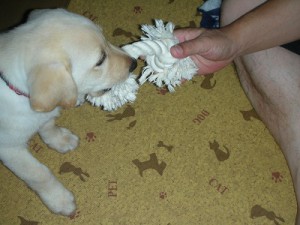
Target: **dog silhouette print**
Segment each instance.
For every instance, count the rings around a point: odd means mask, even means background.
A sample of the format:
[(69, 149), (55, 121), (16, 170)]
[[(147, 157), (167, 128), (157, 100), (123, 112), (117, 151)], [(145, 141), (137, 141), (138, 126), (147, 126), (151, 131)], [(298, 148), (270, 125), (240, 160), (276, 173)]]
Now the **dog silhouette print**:
[(135, 112), (134, 108), (129, 105), (127, 105), (126, 109), (122, 112), (124, 113), (110, 114), (109, 114), (105, 117), (109, 117), (112, 118), (106, 121), (111, 122), (117, 120), (122, 120), (122, 119), (131, 117), (135, 116)]
[(153, 169), (157, 171), (162, 177), (164, 171), (166, 167), (167, 166), (165, 162), (162, 161), (159, 165), (159, 163), (157, 157), (155, 153), (151, 153), (153, 154), (150, 154), (150, 160), (142, 162), (140, 160), (136, 159), (132, 161), (138, 168), (139, 170), (140, 175), (143, 177), (143, 172), (148, 169)]

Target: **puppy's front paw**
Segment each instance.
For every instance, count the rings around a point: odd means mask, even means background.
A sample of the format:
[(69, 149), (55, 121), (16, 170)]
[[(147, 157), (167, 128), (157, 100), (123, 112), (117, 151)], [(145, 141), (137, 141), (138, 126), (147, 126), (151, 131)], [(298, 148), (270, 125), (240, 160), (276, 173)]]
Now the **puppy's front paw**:
[(42, 199), (45, 204), (52, 212), (66, 216), (70, 216), (74, 214), (76, 209), (75, 199), (74, 198), (73, 194), (62, 186), (58, 186), (47, 192), (41, 193), (40, 194), (41, 199)]
[(59, 127), (55, 127), (55, 129), (46, 132), (44, 131), (42, 135), (41, 135), (45, 143), (50, 147), (57, 150), (57, 151), (61, 153), (65, 153), (71, 150), (73, 150), (77, 147), (79, 142), (79, 138), (75, 135), (71, 133), (68, 129)]
[(73, 150), (77, 147), (79, 142), (79, 138), (68, 130), (69, 129), (63, 128), (59, 128), (61, 132), (60, 141), (59, 139), (54, 148), (58, 151), (62, 153), (65, 153), (71, 150)]

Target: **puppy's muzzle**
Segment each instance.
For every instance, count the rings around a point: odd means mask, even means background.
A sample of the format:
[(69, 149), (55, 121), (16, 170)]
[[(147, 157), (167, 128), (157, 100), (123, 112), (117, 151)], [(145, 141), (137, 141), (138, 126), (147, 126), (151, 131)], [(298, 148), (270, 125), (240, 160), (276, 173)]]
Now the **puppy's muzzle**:
[(132, 72), (136, 69), (137, 65), (137, 60), (135, 58), (131, 58), (131, 64), (129, 68), (129, 72)]

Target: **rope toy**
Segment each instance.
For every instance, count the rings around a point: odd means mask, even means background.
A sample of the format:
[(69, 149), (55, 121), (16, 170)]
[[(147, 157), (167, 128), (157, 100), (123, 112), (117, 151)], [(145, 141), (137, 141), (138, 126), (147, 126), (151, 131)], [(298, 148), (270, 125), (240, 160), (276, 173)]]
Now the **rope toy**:
[(198, 69), (194, 62), (189, 57), (182, 59), (178, 59), (173, 57), (170, 52), (170, 48), (179, 42), (173, 34), (174, 28), (174, 24), (170, 22), (165, 25), (162, 20), (155, 20), (155, 26), (149, 25), (142, 25), (142, 30), (145, 36), (142, 36), (140, 41), (122, 47), (129, 55), (137, 59), (139, 57), (144, 57), (147, 65), (143, 69), (139, 82), (142, 84), (148, 80), (149, 81), (155, 84), (159, 87), (167, 86), (168, 90), (171, 92), (175, 91), (174, 87), (180, 85), (183, 79), (189, 80), (196, 74)]
[[(141, 85), (148, 81), (153, 83), (159, 87), (166, 86), (170, 92), (174, 92), (176, 86), (179, 86), (183, 80), (190, 80), (196, 74), (198, 69), (194, 62), (189, 57), (182, 59), (178, 59), (173, 57), (170, 52), (170, 48), (179, 42), (173, 34), (174, 28), (174, 24), (170, 22), (165, 25), (162, 20), (155, 20), (155, 26), (151, 25), (142, 25), (142, 30), (144, 34), (139, 41), (124, 46), (121, 48), (132, 57), (138, 59), (139, 57), (144, 58), (146, 64), (138, 81)], [(99, 97), (94, 97), (88, 96), (86, 99), (96, 106), (102, 106), (104, 110), (108, 110), (109, 111), (114, 110), (128, 102), (133, 102), (136, 98), (136, 94), (139, 86), (137, 83), (135, 75), (131, 74), (129, 78), (124, 83), (116, 85), (103, 95)]]
[(104, 110), (111, 111), (115, 110), (120, 107), (126, 103), (130, 102), (134, 102), (136, 98), (136, 94), (139, 87), (138, 83), (136, 81), (136, 75), (132, 74), (130, 74), (129, 78), (122, 83), (114, 85), (109, 91), (105, 92), (102, 96), (98, 97), (93, 97), (89, 95), (87, 96), (87, 100), (94, 106), (98, 106), (98, 107), (102, 106)]

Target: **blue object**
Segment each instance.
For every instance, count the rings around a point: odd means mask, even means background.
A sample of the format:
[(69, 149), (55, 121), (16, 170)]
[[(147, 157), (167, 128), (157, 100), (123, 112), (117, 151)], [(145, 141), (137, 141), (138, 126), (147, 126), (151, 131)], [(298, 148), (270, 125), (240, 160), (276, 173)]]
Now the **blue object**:
[(197, 11), (202, 13), (202, 19), (200, 23), (200, 27), (211, 29), (214, 28), (219, 28), (220, 26), (220, 18), (221, 0), (206, 0), (204, 4), (199, 7), (198, 7)]

